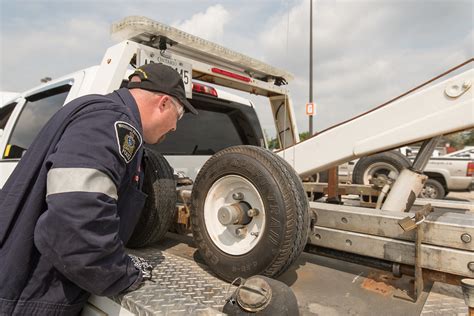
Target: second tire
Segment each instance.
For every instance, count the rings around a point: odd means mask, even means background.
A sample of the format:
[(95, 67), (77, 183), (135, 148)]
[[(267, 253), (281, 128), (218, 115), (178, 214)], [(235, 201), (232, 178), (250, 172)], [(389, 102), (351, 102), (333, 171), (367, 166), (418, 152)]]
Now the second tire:
[(146, 246), (162, 239), (170, 227), (175, 216), (177, 198), (176, 191), (176, 183), (172, 168), (163, 156), (159, 153), (149, 149), (145, 149), (144, 156), (144, 177), (143, 190), (148, 196), (144, 207), (138, 222), (126, 247), (134, 248)]

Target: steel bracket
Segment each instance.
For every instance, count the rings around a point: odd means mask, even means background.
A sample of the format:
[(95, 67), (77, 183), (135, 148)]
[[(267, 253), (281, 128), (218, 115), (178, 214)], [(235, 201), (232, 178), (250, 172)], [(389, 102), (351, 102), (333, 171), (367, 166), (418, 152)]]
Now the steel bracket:
[[(415, 214), (413, 226), (409, 226), (411, 227), (407, 230), (416, 229), (415, 240), (415, 274), (414, 287), (413, 291), (406, 292), (402, 291), (399, 291), (393, 295), (395, 297), (412, 301), (416, 302), (423, 292), (424, 286), (423, 274), (422, 270), (421, 261), (422, 249), (421, 247), (423, 238), (424, 230), (424, 220), (429, 213), (433, 211), (431, 204), (426, 204), (418, 211)], [(404, 220), (406, 224), (407, 217), (399, 221), (400, 226), (405, 230), (405, 226), (401, 224)]]

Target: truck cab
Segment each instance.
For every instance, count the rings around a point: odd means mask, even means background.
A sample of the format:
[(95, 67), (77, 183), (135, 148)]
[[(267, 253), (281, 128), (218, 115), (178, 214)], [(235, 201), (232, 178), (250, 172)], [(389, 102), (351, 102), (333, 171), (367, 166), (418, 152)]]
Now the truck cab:
[[(177, 130), (167, 135), (166, 139), (161, 144), (151, 144), (145, 146), (164, 155), (176, 171), (194, 180), (200, 168), (211, 155), (227, 147), (237, 145), (244, 145), (265, 146), (265, 139), (253, 104), (249, 100), (203, 83), (194, 82), (190, 101), (199, 112), (198, 116), (186, 115), (179, 121)], [(0, 153), (0, 188), (2, 187), (13, 170), (38, 133), (51, 116), (65, 104), (71, 100), (87, 93), (91, 83), (95, 78), (98, 65), (57, 79), (20, 94), (0, 108)], [(127, 83), (126, 76), (120, 85), (125, 87)], [(132, 72), (128, 70), (127, 75)]]

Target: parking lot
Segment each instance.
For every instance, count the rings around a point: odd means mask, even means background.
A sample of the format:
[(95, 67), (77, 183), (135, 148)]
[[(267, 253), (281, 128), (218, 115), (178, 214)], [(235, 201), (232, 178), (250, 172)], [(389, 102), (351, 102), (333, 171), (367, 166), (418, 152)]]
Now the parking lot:
[(469, 191), (471, 192), (450, 192), (446, 197), (446, 199), (458, 199), (469, 200), (473, 202), (474, 204), (474, 191)]

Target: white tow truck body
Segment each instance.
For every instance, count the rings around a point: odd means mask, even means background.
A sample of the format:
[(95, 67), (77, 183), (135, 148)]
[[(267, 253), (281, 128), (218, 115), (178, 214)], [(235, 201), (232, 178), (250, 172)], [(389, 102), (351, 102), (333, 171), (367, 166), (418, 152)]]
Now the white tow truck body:
[[(44, 110), (45, 106), (52, 107), (56, 110), (75, 98), (92, 93), (93, 83), (96, 79), (99, 66), (94, 66), (69, 74), (46, 83), (22, 93), (11, 94), (4, 104), (6, 106), (0, 112), (0, 150), (2, 154), (0, 158), (0, 190), (20, 159), (24, 151), (32, 140), (34, 135), (26, 136), (26, 134), (33, 134), (39, 130), (49, 117), (39, 114), (46, 111), (51, 116), (54, 112)], [(180, 172), (193, 179), (195, 178), (199, 170), (211, 154), (192, 155), (188, 152), (178, 153), (180, 147), (168, 154), (164, 152), (166, 158), (174, 168), (176, 172)], [(241, 109), (245, 109), (255, 123), (257, 118), (252, 102), (236, 95), (217, 88), (212, 88), (214, 94), (209, 99), (217, 101), (216, 105), (225, 108), (230, 104), (238, 105)], [(256, 126), (255, 135), (259, 138), (257, 144), (264, 143), (263, 134), (260, 126)], [(28, 101), (37, 96), (44, 96), (43, 104), (35, 105)], [(52, 94), (59, 86), (65, 91), (61, 98)], [(127, 69), (122, 80), (126, 81), (133, 71)], [(57, 98), (50, 104), (45, 102), (50, 96)], [(218, 112), (207, 109), (207, 114), (211, 113), (217, 116)], [(213, 132), (223, 131), (224, 127), (212, 129)], [(188, 126), (192, 124), (199, 124), (199, 122), (184, 122)], [(168, 134), (171, 143), (176, 136)], [(39, 115), (30, 122), (33, 113)], [(211, 133), (211, 128), (205, 128), (206, 133)], [(15, 153), (15, 146), (22, 145), (22, 149), (18, 148)], [(219, 119), (226, 119), (225, 115), (221, 115)], [(180, 132), (186, 127), (181, 127)], [(27, 133), (27, 129), (32, 130)], [(187, 130), (184, 132), (193, 132)]]
[[(127, 40), (109, 49), (104, 56), (94, 90), (102, 94), (111, 91), (131, 58), (141, 50), (152, 50), (160, 45), (160, 38), (170, 44), (166, 51), (182, 61), (192, 64), (193, 77), (227, 87), (268, 97), (274, 118), (278, 136), (282, 149), (279, 153), (301, 177), (356, 158), (422, 140), (474, 127), (474, 88), (474, 69), (469, 69), (455, 76), (438, 82), (327, 130), (300, 143), (295, 122), (294, 113), (288, 91), (276, 83), (292, 79), (291, 74), (208, 41), (154, 21), (138, 17), (129, 17), (114, 25), (112, 30), (116, 37)], [(414, 254), (409, 256), (403, 254), (414, 252), (414, 246), (405, 241), (415, 239), (413, 233), (404, 233), (397, 223), (407, 213), (391, 212), (339, 206), (312, 202), (311, 207), (318, 215), (317, 225), (313, 229), (318, 232), (310, 237), (312, 244), (384, 259), (391, 259), (404, 264), (414, 264)], [(425, 239), (435, 244), (436, 252), (431, 245), (426, 245), (423, 267), (469, 277), (474, 277), (473, 243), (458, 242), (463, 232), (474, 235), (473, 203), (461, 204), (461, 209), (467, 210), (463, 219), (457, 214), (446, 213), (432, 221), (427, 219), (428, 227), (425, 233)], [(351, 236), (359, 241), (347, 247), (346, 236)], [(380, 226), (381, 221), (389, 224), (386, 229)], [(338, 218), (345, 218), (344, 222), (338, 222)], [(393, 243), (393, 247), (385, 247), (389, 243)], [(439, 254), (434, 261), (433, 253)], [(384, 124), (371, 124), (375, 121)]]

